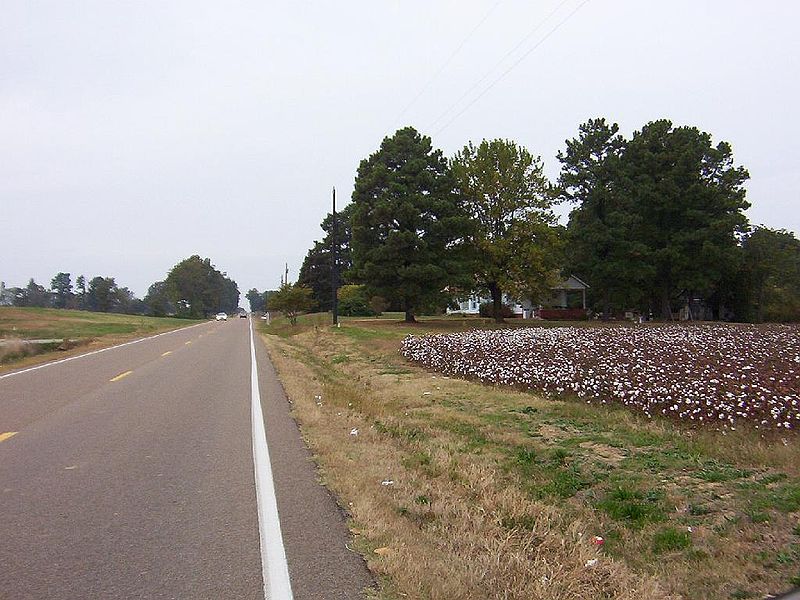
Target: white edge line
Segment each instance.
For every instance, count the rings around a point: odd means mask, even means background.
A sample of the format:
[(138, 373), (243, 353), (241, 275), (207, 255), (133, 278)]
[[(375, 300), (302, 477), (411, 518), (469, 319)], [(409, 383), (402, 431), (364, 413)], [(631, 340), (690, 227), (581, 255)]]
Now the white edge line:
[(257, 500), (264, 595), (267, 600), (292, 600), (293, 596), (281, 530), (261, 404), (252, 320), (250, 320), (251, 380), (251, 413), (256, 496)]
[(123, 347), (139, 343), (159, 337), (175, 333), (179, 331), (184, 331), (199, 326), (208, 324), (205, 322), (189, 326), (171, 330), (143, 338), (117, 345), (93, 351), (83, 354), (39, 365), (21, 370), (5, 374), (0, 376), (0, 380), (22, 374), (53, 366), (71, 361)]

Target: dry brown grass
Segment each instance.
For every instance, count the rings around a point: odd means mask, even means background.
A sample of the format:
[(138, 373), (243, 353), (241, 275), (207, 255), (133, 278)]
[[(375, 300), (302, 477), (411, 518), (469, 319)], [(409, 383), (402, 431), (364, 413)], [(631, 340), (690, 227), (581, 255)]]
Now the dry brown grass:
[(74, 310), (19, 307), (0, 307), (0, 340), (52, 339), (69, 340), (63, 343), (36, 345), (26, 343), (22, 346), (16, 342), (0, 345), (0, 372), (31, 366), (52, 360), (76, 355), (88, 351), (104, 348), (157, 333), (190, 325), (198, 322), (180, 319), (149, 317), (109, 313), (100, 313)]
[[(787, 589), (800, 573), (800, 448), (795, 437), (765, 437), (754, 431), (719, 432), (681, 428), (668, 421), (650, 420), (622, 409), (561, 400), (444, 377), (410, 365), (398, 353), (398, 342), (406, 330), (397, 324), (364, 322), (334, 331), (317, 323), (296, 336), (266, 339), (306, 439), (319, 461), (322, 477), (352, 514), (356, 543), (383, 584), (379, 598), (709, 598), (758, 598)], [(606, 537), (602, 549), (589, 543), (594, 534)]]
[[(393, 374), (379, 358), (382, 344), (378, 344), (377, 355), (362, 354), (345, 338), (318, 331), (283, 340), (268, 336), (267, 342), (307, 441), (319, 461), (322, 478), (350, 510), (357, 546), (366, 556), (370, 567), (383, 582), (381, 598), (447, 599), (490, 598), (504, 599), (645, 598), (670, 598), (652, 576), (636, 573), (622, 562), (603, 555), (588, 541), (593, 532), (590, 523), (545, 502), (533, 500), (514, 483), (513, 477), (500, 466), (498, 450), (484, 447), (480, 453), (465, 451), (459, 427), (476, 427), (482, 420), (470, 415), (457, 415), (440, 401), (462, 395), (476, 384), (438, 379), (416, 369)], [(354, 427), (359, 430), (358, 436), (349, 434)], [(314, 398), (321, 395), (321, 406)]]
[(21, 359), (26, 356), (29, 356), (35, 353), (35, 346), (20, 339), (12, 338), (11, 339), (7, 339), (0, 343), (0, 364), (9, 360)]

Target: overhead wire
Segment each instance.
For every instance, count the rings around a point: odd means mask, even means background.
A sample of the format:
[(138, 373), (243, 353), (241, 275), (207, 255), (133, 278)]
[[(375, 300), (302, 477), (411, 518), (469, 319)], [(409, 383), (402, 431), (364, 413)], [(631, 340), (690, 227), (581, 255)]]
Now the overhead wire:
[(438, 79), (455, 57), (463, 48), (468, 41), (488, 19), (497, 7), (503, 0), (497, 0), (483, 16), (480, 20), (461, 41), (458, 45), (431, 78), (429, 78), (412, 100), (402, 109), (395, 120), (398, 123), (406, 113), (419, 99), (428, 89), (434, 81)]
[(461, 50), (467, 42), (487, 20), (501, 2), (503, 0), (497, 0), (484, 15), (480, 20), (461, 41), (455, 49), (444, 62), (436, 72), (422, 87), (416, 95), (401, 111), (396, 120), (398, 123), (405, 114), (427, 90), (434, 81), (439, 78), (449, 64)]
[(440, 121), (452, 110), (458, 106), (470, 93), (481, 85), (497, 68), (501, 66), (506, 59), (517, 51), (521, 47), (553, 16), (566, 4), (572, 0), (562, 0), (551, 12), (532, 29), (514, 46), (510, 49), (501, 57), (494, 64), (482, 77), (471, 86), (451, 105), (444, 111), (430, 124), (429, 128), (433, 128)]
[[(563, 19), (535, 44), (524, 53), (499, 76), (494, 80), (464, 107), (442, 126), (434, 132), (434, 135), (438, 135), (479, 100), (491, 89), (504, 78), (533, 52), (539, 47), (553, 34), (559, 29), (583, 7), (591, 0), (583, 0)], [(452, 106), (444, 114), (453, 108)]]

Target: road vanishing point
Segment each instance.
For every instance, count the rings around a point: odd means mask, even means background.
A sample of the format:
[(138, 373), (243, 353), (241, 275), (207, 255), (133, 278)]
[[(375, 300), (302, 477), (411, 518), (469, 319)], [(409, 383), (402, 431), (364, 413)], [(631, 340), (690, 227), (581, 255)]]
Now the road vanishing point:
[(67, 599), (112, 598), (328, 600), (361, 598), (372, 580), (361, 557), (348, 549), (350, 537), (343, 513), (327, 490), (319, 484), (316, 469), (289, 412), (289, 405), (261, 340), (254, 333), (249, 319), (209, 322), (74, 358), (0, 375), (0, 599)]

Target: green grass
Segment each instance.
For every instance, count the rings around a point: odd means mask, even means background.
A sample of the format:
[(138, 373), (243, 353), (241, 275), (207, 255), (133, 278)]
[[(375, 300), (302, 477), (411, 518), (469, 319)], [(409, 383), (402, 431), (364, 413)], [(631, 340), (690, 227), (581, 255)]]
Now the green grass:
[(666, 527), (656, 532), (653, 538), (653, 553), (658, 554), (686, 549), (691, 546), (692, 542), (690, 534), (686, 531), (681, 531), (673, 527)]
[(115, 335), (145, 334), (189, 325), (195, 322), (183, 319), (151, 317), (59, 309), (6, 307), (0, 307), (0, 338), (43, 339), (73, 339), (96, 338)]
[(664, 520), (666, 516), (664, 505), (664, 494), (658, 491), (643, 492), (643, 491), (620, 486), (609, 491), (604, 498), (597, 502), (597, 507), (605, 512), (613, 519), (623, 521), (631, 527), (639, 528), (650, 522), (656, 522)]

